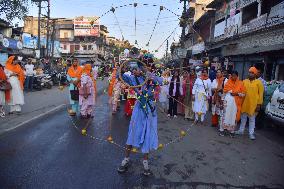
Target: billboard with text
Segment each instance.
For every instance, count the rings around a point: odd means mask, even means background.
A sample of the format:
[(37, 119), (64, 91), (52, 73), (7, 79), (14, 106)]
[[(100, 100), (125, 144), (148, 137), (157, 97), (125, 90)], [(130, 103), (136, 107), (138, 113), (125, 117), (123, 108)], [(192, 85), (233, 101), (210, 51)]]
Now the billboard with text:
[(76, 17), (74, 20), (74, 36), (92, 36), (99, 37), (100, 33), (100, 28), (99, 21), (98, 17), (87, 17), (79, 16), (81, 17)]

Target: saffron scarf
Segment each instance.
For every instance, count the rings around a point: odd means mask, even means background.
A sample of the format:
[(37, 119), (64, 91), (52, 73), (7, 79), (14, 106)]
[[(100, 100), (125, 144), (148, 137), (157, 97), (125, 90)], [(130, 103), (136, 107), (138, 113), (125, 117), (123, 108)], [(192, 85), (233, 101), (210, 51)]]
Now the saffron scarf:
[[(245, 93), (245, 88), (243, 84), (243, 82), (238, 79), (235, 81), (234, 81), (230, 78), (227, 82), (224, 87), (224, 93), (226, 93), (230, 91), (233, 93)], [(236, 122), (237, 121), (239, 121), (241, 116), (241, 108), (243, 100), (243, 98), (239, 96), (234, 96), (235, 101), (237, 108)]]
[(13, 61), (15, 57), (16, 56), (10, 56), (7, 61), (6, 64), (5, 70), (6, 69), (13, 72), (14, 73), (15, 73), (19, 76), (17, 76), (20, 83), (21, 88), (23, 89), (24, 87), (25, 75), (23, 70), (19, 64), (14, 65), (13, 62)]
[(75, 67), (72, 65), (68, 70), (67, 74), (71, 77), (74, 78), (80, 79), (81, 78), (82, 70), (83, 70), (80, 66), (76, 66), (76, 70)]

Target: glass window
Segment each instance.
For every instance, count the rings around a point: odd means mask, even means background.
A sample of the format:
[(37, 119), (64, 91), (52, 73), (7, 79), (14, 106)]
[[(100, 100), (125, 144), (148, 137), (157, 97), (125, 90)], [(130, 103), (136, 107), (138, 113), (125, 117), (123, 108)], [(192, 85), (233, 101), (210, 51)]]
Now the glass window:
[(75, 50), (80, 50), (80, 45), (75, 45)]

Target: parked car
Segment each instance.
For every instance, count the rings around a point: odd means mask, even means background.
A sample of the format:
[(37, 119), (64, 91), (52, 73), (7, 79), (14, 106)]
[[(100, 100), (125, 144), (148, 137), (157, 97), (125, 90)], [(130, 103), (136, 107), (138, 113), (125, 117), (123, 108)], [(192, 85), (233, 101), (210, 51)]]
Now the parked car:
[(268, 117), (277, 125), (282, 126), (284, 126), (284, 83), (281, 83), (276, 89), (273, 94), (269, 103), (267, 104), (265, 112)]

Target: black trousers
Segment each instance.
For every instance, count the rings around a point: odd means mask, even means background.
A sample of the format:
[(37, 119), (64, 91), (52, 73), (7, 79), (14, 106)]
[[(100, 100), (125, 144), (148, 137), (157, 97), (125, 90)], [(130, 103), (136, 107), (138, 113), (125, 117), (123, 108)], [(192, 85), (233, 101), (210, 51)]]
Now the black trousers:
[(176, 96), (171, 96), (169, 99), (169, 107), (168, 114), (172, 115), (170, 116), (177, 115), (177, 101), (178, 97)]

